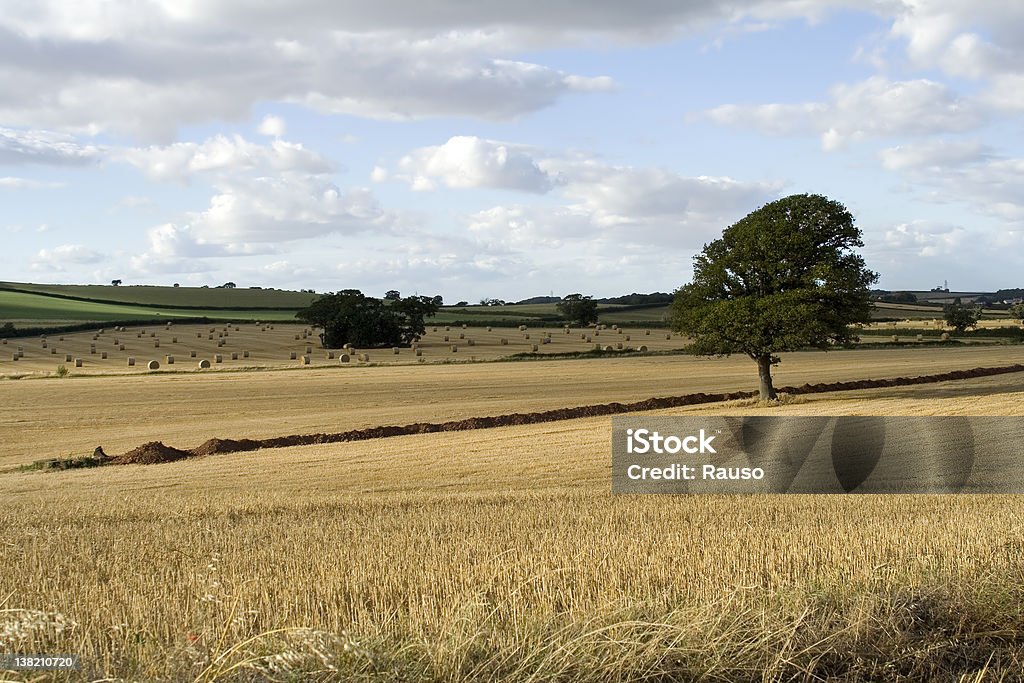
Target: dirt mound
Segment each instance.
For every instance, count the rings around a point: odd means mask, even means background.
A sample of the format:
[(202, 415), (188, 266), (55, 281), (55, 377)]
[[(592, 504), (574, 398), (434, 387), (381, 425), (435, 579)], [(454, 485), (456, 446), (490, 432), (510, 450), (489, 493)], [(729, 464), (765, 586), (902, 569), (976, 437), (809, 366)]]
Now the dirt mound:
[[(178, 450), (158, 442), (150, 442), (120, 456), (110, 458), (108, 462), (120, 464), (136, 463), (147, 464), (174, 461), (189, 457), (317, 444), (359, 441), (405, 435), (483, 429), (496, 427), (531, 424), (662, 409), (753, 398), (758, 395), (754, 390), (722, 393), (696, 393), (672, 397), (657, 397), (631, 403), (610, 403), (564, 408), (538, 412), (479, 417), (436, 423), (415, 423), (403, 426), (382, 426), (336, 433), (322, 433), (284, 436), (258, 440), (248, 439), (237, 440), (214, 438), (189, 451)], [(1016, 365), (965, 370), (922, 376), (812, 384), (805, 384), (799, 387), (779, 387), (777, 392), (794, 395), (895, 387), (983, 377), (1024, 371), (1024, 365)]]
[(190, 457), (192, 453), (168, 446), (158, 441), (153, 441), (142, 445), (124, 454), (111, 458), (111, 462), (118, 464), (156, 464), (176, 461)]

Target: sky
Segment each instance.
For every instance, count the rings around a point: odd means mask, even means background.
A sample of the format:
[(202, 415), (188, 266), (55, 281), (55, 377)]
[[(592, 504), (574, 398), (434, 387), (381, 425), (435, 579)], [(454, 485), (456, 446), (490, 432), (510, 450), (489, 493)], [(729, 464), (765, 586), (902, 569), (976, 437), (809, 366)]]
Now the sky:
[(283, 3), (224, 0), (0, 0), (0, 280), (42, 282), (261, 286), (324, 292), (355, 288), (378, 297), (389, 289), (470, 301), (579, 293), (599, 296), (673, 290), (690, 280), (692, 257), (726, 227), (766, 203), (790, 194), (821, 193), (846, 205), (864, 234), (863, 255), (885, 289), (925, 289), (947, 283), (960, 292), (1024, 286), (1024, 3), (1001, 0), (731, 0), (727, 2), (576, 0), (512, 3), (502, 0), (293, 0)]

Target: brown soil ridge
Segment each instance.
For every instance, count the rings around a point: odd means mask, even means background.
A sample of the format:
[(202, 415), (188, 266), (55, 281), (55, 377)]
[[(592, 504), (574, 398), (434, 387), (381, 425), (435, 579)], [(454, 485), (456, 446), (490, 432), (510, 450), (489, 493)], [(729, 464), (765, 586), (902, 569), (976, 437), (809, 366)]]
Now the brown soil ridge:
[[(213, 438), (195, 448), (185, 451), (166, 446), (160, 442), (150, 442), (119, 456), (110, 457), (109, 464), (150, 464), (175, 461), (190, 457), (252, 451), (261, 449), (368, 440), (406, 435), (481, 429), (559, 421), (590, 417), (645, 411), (752, 398), (758, 395), (754, 390), (718, 393), (695, 393), (672, 397), (658, 397), (630, 403), (606, 403), (534, 412), (470, 418), (438, 423), (414, 423), (402, 426), (382, 426), (335, 433), (321, 433), (241, 440)], [(984, 377), (1024, 371), (1024, 365), (1014, 364), (1009, 366), (978, 368), (922, 376), (812, 384), (779, 388), (777, 392), (795, 395), (905, 386)]]

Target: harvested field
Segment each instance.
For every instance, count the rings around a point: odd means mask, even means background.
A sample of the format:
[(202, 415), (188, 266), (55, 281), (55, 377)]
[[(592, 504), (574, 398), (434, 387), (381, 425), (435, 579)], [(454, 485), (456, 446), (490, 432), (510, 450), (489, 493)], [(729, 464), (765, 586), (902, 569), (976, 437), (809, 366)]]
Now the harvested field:
[[(91, 452), (98, 445), (111, 454), (122, 453), (145, 442), (158, 441), (183, 449), (194, 448), (209, 438), (270, 438), (282, 435), (325, 432), (556, 409), (600, 403), (641, 401), (651, 397), (750, 390), (756, 385), (755, 366), (746, 358), (706, 359), (683, 356), (666, 356), (487, 364), (315, 369), (283, 372), (150, 374), (0, 382), (0, 400), (8, 407), (0, 429), (0, 466)], [(932, 374), (936, 367), (946, 371), (1024, 363), (1024, 346), (986, 346), (927, 350), (910, 349), (786, 354), (775, 377), (778, 386)]]
[[(698, 497), (612, 496), (609, 492), (608, 416), (554, 423), (220, 455), (150, 467), (106, 468), (55, 473), (0, 473), (0, 518), (8, 543), (0, 545), (0, 591), (10, 608), (36, 610), (34, 643), (53, 650), (87, 653), (82, 680), (110, 676), (150, 680), (271, 680), (335, 668), (320, 680), (473, 679), (573, 679), (583, 666), (590, 680), (714, 679), (755, 680), (742, 672), (766, 671), (781, 681), (808, 674), (827, 680), (948, 680), (950, 672), (986, 671), (995, 676), (1021, 671), (1024, 626), (1009, 605), (1020, 604), (1019, 578), (1024, 510), (1014, 496), (822, 496)], [(849, 415), (854, 414), (1024, 414), (1024, 390), (1015, 374), (954, 382), (803, 397), (803, 402), (766, 410), (739, 403), (673, 409), (664, 413)]]

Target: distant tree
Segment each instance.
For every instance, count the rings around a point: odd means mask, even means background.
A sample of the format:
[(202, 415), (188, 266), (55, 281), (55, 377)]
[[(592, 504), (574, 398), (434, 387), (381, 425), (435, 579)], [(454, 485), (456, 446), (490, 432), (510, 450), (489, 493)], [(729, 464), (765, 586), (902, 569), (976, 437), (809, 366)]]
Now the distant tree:
[(762, 400), (776, 399), (770, 369), (781, 360), (775, 353), (811, 347), (826, 349), (835, 344), (846, 344), (855, 338), (850, 324), (871, 321), (870, 286), (879, 278), (853, 249), (863, 246), (861, 232), (843, 204), (819, 195), (794, 195), (766, 204), (724, 230), (722, 237), (705, 246), (694, 259), (693, 281), (677, 290), (671, 316), (674, 329), (694, 338), (691, 349), (701, 355), (747, 354), (757, 364), (760, 382), (759, 391)]
[(111, 281), (111, 285), (114, 286), (119, 286), (123, 283), (121, 279), (115, 279)]
[(1020, 303), (1012, 306), (1009, 310), (1009, 314), (1011, 319), (1015, 319), (1019, 321), (1024, 325), (1024, 303)]
[(432, 303), (439, 308), (444, 305), (443, 304), (443, 298), (441, 295), (437, 295), (432, 298)]
[(389, 290), (385, 293), (384, 298), (385, 300), (396, 301), (401, 299), (401, 295), (399, 291), (395, 290)]
[(587, 325), (598, 321), (598, 306), (591, 296), (585, 296), (578, 293), (574, 293), (565, 296), (556, 306), (556, 310), (569, 322), (579, 325)]
[(236, 284), (233, 282), (228, 281), (220, 287), (231, 289), (236, 288)]
[(421, 337), (425, 332), (425, 318), (433, 316), (437, 310), (432, 297), (415, 296), (397, 300), (388, 305), (381, 300), (368, 297), (358, 290), (343, 290), (337, 293), (323, 295), (306, 308), (296, 314), (297, 319), (324, 330), (320, 336), (323, 345), (328, 348), (337, 348), (349, 343), (356, 347), (365, 348), (396, 346), (407, 346)]
[(12, 322), (8, 321), (0, 325), (0, 336), (4, 336), (13, 335), (16, 330), (15, 326)]
[(890, 303), (902, 303), (911, 304), (919, 302), (917, 296), (911, 292), (893, 292), (879, 296), (879, 301)]
[(173, 286), (174, 288), (178, 288), (180, 286), (179, 283), (174, 283)]
[(467, 301), (460, 301), (454, 305), (457, 307), (464, 307), (469, 305)]
[(980, 318), (981, 308), (971, 305), (964, 305), (957, 303), (945, 305), (943, 310), (945, 322), (957, 332), (962, 333), (968, 329), (976, 327)]

